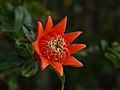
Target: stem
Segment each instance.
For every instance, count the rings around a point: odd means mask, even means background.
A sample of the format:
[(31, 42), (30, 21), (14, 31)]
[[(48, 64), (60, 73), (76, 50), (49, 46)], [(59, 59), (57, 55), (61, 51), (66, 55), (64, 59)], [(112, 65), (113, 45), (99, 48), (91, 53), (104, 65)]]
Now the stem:
[(63, 76), (58, 75), (58, 76), (61, 81), (61, 86), (62, 84), (61, 89), (62, 90), (64, 90), (65, 79), (65, 75), (63, 73)]

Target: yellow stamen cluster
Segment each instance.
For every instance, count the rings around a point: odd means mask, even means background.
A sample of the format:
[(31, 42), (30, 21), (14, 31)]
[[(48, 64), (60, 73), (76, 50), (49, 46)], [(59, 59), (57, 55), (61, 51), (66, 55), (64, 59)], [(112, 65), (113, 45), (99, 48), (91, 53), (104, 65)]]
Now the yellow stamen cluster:
[(64, 40), (61, 36), (58, 36), (53, 38), (48, 42), (48, 46), (50, 50), (51, 49), (57, 53), (58, 54), (62, 54), (64, 52), (63, 49), (66, 44)]

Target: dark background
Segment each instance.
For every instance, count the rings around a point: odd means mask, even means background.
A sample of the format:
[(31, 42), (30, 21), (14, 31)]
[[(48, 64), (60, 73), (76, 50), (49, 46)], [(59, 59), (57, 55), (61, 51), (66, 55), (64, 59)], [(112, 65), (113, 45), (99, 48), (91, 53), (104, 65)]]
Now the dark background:
[(35, 31), (36, 22), (40, 19), (45, 27), (45, 22), (49, 14), (52, 18), (55, 25), (57, 23), (66, 16), (68, 17), (66, 32), (79, 31), (83, 31), (83, 34), (76, 39), (73, 43), (84, 43), (88, 46), (85, 49), (74, 54), (74, 56), (84, 64), (84, 67), (80, 68), (64, 67), (64, 71), (66, 76), (65, 90), (120, 90), (120, 0), (0, 0), (0, 90), (60, 90), (61, 86), (60, 81), (55, 72), (50, 68), (45, 69), (47, 70), (42, 71), (39, 69), (37, 73), (33, 76), (29, 77), (23, 77), (27, 74), (23, 75), (23, 71), (27, 68), (23, 68), (22, 72), (23, 76), (21, 74), (21, 68), (24, 62), (23, 58), (28, 61), (31, 57), (29, 52), (26, 48), (26, 43), (29, 47), (30, 45), (26, 38), (22, 29), (22, 24), (28, 25), (29, 31), (34, 33)]

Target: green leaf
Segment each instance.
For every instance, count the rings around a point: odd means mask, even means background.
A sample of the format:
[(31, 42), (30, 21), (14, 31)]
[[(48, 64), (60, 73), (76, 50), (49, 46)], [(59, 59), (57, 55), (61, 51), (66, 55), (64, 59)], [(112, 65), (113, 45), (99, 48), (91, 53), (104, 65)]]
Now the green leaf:
[(27, 28), (23, 25), (22, 27), (25, 34), (29, 41), (32, 43), (34, 40), (35, 39), (32, 34), (31, 35)]
[(107, 40), (103, 40), (105, 39), (101, 40), (100, 45), (102, 50), (105, 51), (106, 51), (109, 45), (108, 44)]
[(0, 70), (7, 69), (8, 68), (17, 67), (21, 65), (25, 62), (25, 59), (15, 54), (11, 54), (7, 55), (3, 56), (5, 57), (0, 58)]
[(113, 49), (118, 52), (120, 52), (120, 44), (116, 41), (112, 43), (112, 49)]
[(106, 52), (105, 55), (106, 58), (112, 61), (115, 67), (115, 68), (119, 68), (120, 66), (120, 58), (114, 54), (110, 52)]
[(25, 24), (31, 24), (31, 16), (25, 7), (21, 6), (18, 6), (15, 10), (15, 30), (20, 30), (21, 29), (21, 25), (24, 23)]
[(64, 90), (65, 78), (65, 74), (63, 74), (63, 76), (58, 75), (59, 78), (61, 82), (62, 88), (61, 86), (61, 90)]
[(119, 61), (120, 61), (120, 52), (118, 52), (111, 48), (108, 48), (109, 52), (110, 52), (116, 56)]
[(118, 46), (114, 46), (113, 49), (118, 52), (120, 52), (120, 45)]
[(23, 66), (21, 70), (23, 76), (30, 77), (36, 74), (38, 70), (38, 62), (30, 61), (28, 62), (26, 62)]
[(105, 53), (105, 57), (112, 61), (114, 65), (116, 68), (120, 68), (120, 54), (114, 50), (110, 48), (108, 48), (108, 52)]

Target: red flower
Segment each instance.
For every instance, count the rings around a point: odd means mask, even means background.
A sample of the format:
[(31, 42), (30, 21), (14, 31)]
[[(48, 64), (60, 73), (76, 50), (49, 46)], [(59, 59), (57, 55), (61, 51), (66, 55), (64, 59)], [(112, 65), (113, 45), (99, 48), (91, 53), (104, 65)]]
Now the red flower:
[(32, 43), (33, 47), (33, 48), (38, 55), (41, 61), (41, 66), (42, 70), (46, 68), (49, 65), (53, 67), (57, 73), (58, 74), (62, 76), (63, 74), (63, 69), (62, 65), (65, 65), (77, 67), (82, 67), (83, 65), (82, 63), (77, 60), (77, 59), (70, 55), (86, 47), (86, 45), (84, 44), (70, 44), (75, 38), (79, 36), (82, 32), (78, 31), (70, 33), (64, 34), (65, 29), (66, 27), (67, 17), (66, 17), (59, 22), (58, 24), (53, 27), (53, 25), (51, 17), (49, 15), (45, 29), (43, 31), (43, 27), (41, 23), (41, 22), (38, 21), (37, 26), (37, 34), (36, 41)]

